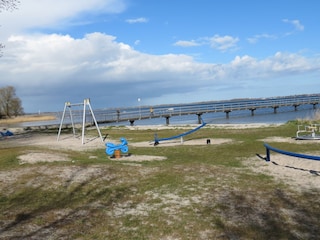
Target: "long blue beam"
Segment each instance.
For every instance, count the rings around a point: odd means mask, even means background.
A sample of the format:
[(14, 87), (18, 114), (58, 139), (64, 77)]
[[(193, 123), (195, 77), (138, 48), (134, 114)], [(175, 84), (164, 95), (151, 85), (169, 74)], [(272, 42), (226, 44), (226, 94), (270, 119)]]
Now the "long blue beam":
[(276, 148), (273, 147), (266, 143), (264, 143), (264, 147), (266, 148), (266, 161), (270, 161), (270, 151), (273, 151), (282, 154), (295, 157), (307, 159), (311, 160), (315, 160), (320, 161), (320, 156), (315, 156), (311, 155), (301, 154), (293, 152), (291, 152), (283, 150)]
[(183, 137), (184, 136), (188, 135), (198, 130), (206, 125), (206, 124), (204, 121), (201, 125), (191, 130), (181, 134), (165, 138), (155, 138), (155, 142), (165, 141), (174, 139)]

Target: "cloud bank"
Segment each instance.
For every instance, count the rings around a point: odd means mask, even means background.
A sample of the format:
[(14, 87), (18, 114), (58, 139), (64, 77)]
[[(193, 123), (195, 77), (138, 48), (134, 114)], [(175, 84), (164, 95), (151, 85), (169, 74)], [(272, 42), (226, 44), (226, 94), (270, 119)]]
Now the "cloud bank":
[[(271, 86), (284, 77), (292, 79), (291, 85), (304, 83), (304, 79), (297, 80), (296, 77), (302, 74), (307, 74), (319, 73), (320, 64), (318, 59), (308, 59), (300, 55), (279, 52), (267, 59), (259, 60), (249, 56), (237, 56), (228, 64), (208, 64), (196, 62), (191, 56), (174, 54), (156, 55), (145, 54), (135, 50), (127, 44), (117, 41), (116, 37), (97, 32), (77, 39), (67, 35), (52, 34), (48, 35), (23, 35), (9, 37), (7, 50), (0, 66), (1, 85), (9, 83), (17, 88), (17, 94), (29, 104), (26, 108), (34, 112), (38, 109), (55, 110), (66, 101), (76, 102), (85, 98), (89, 97), (95, 101), (98, 107), (107, 107), (136, 105), (136, 99), (141, 98), (143, 104), (154, 104), (173, 103), (242, 97), (246, 97), (247, 92), (258, 86)], [(258, 96), (251, 93), (250, 97), (260, 97), (264, 95), (262, 90)], [(236, 94), (228, 95), (228, 91), (238, 89)], [(274, 89), (274, 95), (281, 95), (279, 89)], [(220, 93), (223, 88), (224, 92)]]
[[(251, 97), (265, 97), (317, 92), (320, 69), (320, 59), (318, 55), (306, 57), (302, 54), (278, 51), (260, 59), (249, 54), (237, 54), (222, 63), (205, 63), (197, 61), (197, 54), (170, 53), (160, 55), (150, 54), (134, 49), (141, 46), (140, 40), (133, 41), (133, 46), (121, 41), (117, 37), (102, 31), (90, 31), (86, 34), (76, 37), (71, 34), (59, 34), (60, 31), (74, 25), (86, 25), (95, 20), (94, 16), (118, 16), (125, 12), (128, 7), (126, 0), (40, 0), (21, 1), (18, 11), (10, 12), (2, 12), (0, 16), (1, 30), (0, 41), (6, 45), (4, 55), (0, 59), (0, 86), (12, 85), (21, 99), (26, 112), (61, 111), (65, 101), (80, 102), (85, 98), (91, 98), (94, 108), (138, 106), (137, 98), (142, 101), (138, 104), (149, 105), (192, 102)], [(207, 47), (206, 51), (212, 51), (213, 54), (235, 52), (240, 48), (241, 38), (227, 34), (213, 34), (206, 37), (200, 37), (189, 40), (180, 40), (172, 42), (172, 46), (179, 49), (195, 49)], [(146, 26), (153, 21), (144, 17), (132, 18), (126, 16), (121, 19), (125, 26)], [(259, 39), (278, 39), (280, 35), (263, 33), (247, 39), (249, 43), (257, 43)], [(303, 31), (304, 27), (299, 20), (284, 19), (283, 22), (293, 26), (293, 32)]]

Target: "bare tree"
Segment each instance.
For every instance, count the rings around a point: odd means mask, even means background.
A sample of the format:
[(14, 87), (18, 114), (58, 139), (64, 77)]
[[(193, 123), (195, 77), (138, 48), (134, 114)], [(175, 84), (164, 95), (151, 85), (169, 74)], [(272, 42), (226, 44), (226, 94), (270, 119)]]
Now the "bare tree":
[(20, 2), (19, 0), (0, 0), (0, 13), (3, 10), (9, 11), (12, 10), (17, 9), (17, 7)]
[(22, 106), (21, 101), (16, 95), (16, 91), (14, 87), (12, 86), (6, 86), (8, 87), (0, 88), (0, 118), (8, 118), (13, 116), (17, 116), (23, 114), (23, 110)]
[[(17, 7), (20, 2), (19, 0), (0, 0), (0, 14), (3, 10), (8, 11), (12, 11), (16, 9), (17, 9)], [(2, 50), (5, 46), (1, 43), (0, 44), (0, 58), (2, 55)]]

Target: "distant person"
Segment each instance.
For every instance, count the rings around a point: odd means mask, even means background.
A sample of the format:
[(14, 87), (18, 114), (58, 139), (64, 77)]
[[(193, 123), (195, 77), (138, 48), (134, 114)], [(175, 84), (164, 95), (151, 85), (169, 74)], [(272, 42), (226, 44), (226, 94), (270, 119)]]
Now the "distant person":
[(120, 110), (118, 108), (117, 113), (117, 121), (119, 121), (120, 117)]
[(152, 107), (150, 107), (150, 116), (153, 116), (154, 115), (154, 111)]

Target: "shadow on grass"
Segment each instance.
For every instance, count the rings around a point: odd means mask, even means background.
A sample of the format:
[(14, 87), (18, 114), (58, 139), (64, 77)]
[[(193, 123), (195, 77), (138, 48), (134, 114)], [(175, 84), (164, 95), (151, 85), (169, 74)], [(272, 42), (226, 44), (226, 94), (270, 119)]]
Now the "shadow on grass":
[[(223, 233), (220, 239), (317, 239), (320, 233), (319, 225), (320, 221), (320, 212), (312, 206), (312, 202), (301, 205), (298, 198), (294, 197), (280, 189), (276, 189), (268, 195), (259, 196), (258, 192), (249, 192), (245, 193), (236, 190), (232, 190), (224, 194), (222, 198), (214, 200), (214, 206), (204, 210), (212, 212), (212, 221)], [(315, 205), (317, 201), (316, 193), (314, 194)]]
[[(67, 183), (62, 191), (45, 191), (41, 189), (41, 186), (37, 188), (26, 188), (21, 192), (7, 201), (8, 205), (7, 209), (2, 209), (2, 211), (11, 214), (15, 213), (15, 217), (13, 221), (0, 228), (0, 238), (3, 236), (10, 236), (10, 239), (45, 239), (48, 235), (55, 234), (54, 238), (56, 239), (65, 237), (69, 238), (77, 234), (82, 230), (87, 233), (91, 229), (79, 229), (75, 221), (87, 222), (92, 221), (91, 217), (98, 208), (92, 206), (96, 201), (103, 200), (103, 207), (111, 206), (114, 201), (120, 201), (129, 190), (125, 188), (113, 189), (107, 186), (100, 188), (98, 192), (92, 186), (88, 186), (98, 177), (94, 176), (81, 183), (76, 185), (74, 180), (82, 169), (77, 170), (79, 171), (74, 172), (66, 182)], [(28, 229), (37, 229), (32, 231), (21, 232), (21, 228)], [(26, 224), (30, 226), (37, 225), (37, 227), (26, 227)], [(60, 214), (55, 214), (54, 211), (60, 212)], [(59, 229), (57, 234), (57, 229)]]

